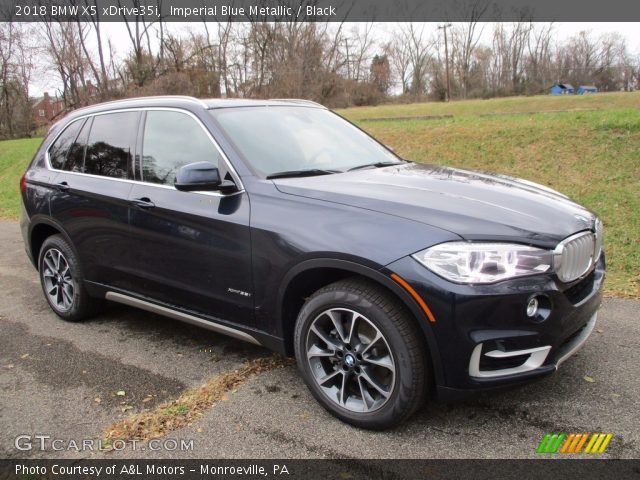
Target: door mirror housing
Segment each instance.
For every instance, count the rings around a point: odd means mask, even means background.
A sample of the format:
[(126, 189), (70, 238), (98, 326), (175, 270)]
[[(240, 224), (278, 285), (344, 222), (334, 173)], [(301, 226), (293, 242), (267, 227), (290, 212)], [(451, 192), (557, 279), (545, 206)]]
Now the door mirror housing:
[(187, 164), (178, 169), (176, 173), (175, 188), (180, 191), (212, 191), (220, 189), (222, 182), (218, 169), (214, 164), (204, 161)]

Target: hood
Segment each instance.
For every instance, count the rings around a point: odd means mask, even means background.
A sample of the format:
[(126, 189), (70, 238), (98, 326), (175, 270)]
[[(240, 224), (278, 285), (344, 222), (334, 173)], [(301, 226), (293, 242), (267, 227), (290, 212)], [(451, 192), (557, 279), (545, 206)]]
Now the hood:
[(552, 248), (561, 240), (578, 231), (593, 228), (595, 217), (593, 213), (559, 193), (540, 185), (510, 177), (424, 164), (408, 163), (398, 166), (368, 169), (331, 175), (273, 180), (276, 186), (282, 193), (342, 204), (401, 217), (450, 231), (468, 240), (514, 241)]

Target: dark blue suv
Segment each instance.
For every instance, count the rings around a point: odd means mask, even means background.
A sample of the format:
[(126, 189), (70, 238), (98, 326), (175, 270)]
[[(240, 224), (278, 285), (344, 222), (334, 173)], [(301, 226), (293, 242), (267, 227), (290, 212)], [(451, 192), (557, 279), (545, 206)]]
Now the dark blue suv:
[(430, 394), (447, 399), (476, 390), (518, 383), (550, 374), (585, 341), (594, 327), (605, 272), (601, 222), (593, 213), (553, 190), (524, 180), (406, 161), (353, 125), (316, 103), (299, 100), (202, 100), (186, 97), (153, 97), (112, 102), (75, 111), (52, 127), (21, 181), (23, 205), (22, 230), (28, 254), (39, 273), (45, 297), (57, 316), (75, 322), (97, 313), (104, 299), (138, 307), (295, 356), (310, 391), (327, 410), (345, 421), (366, 428), (386, 428), (408, 418)]

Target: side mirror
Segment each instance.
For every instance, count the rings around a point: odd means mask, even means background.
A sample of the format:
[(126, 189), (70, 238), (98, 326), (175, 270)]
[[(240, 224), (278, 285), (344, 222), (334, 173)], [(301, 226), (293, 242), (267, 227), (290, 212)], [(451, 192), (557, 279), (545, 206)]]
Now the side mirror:
[(178, 169), (176, 173), (175, 188), (180, 191), (208, 191), (219, 190), (222, 182), (220, 176), (218, 168), (212, 163), (203, 161), (187, 164)]

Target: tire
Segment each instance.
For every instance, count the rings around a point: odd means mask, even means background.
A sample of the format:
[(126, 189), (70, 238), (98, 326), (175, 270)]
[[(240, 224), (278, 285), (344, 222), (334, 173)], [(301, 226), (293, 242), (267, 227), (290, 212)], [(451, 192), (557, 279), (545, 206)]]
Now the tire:
[(90, 297), (84, 285), (84, 276), (76, 254), (67, 241), (60, 235), (52, 235), (46, 239), (41, 248), (38, 259), (38, 268), (41, 284), (45, 298), (53, 311), (62, 319), (72, 322), (77, 322), (87, 319), (95, 314), (102, 302), (98, 299)]
[(424, 403), (430, 374), (428, 364), (426, 346), (421, 333), (413, 318), (400, 302), (384, 289), (376, 284), (361, 278), (350, 278), (329, 285), (319, 290), (307, 299), (298, 316), (294, 336), (294, 346), (298, 366), (311, 393), (326, 410), (343, 421), (362, 428), (380, 430), (392, 427), (406, 420)]

